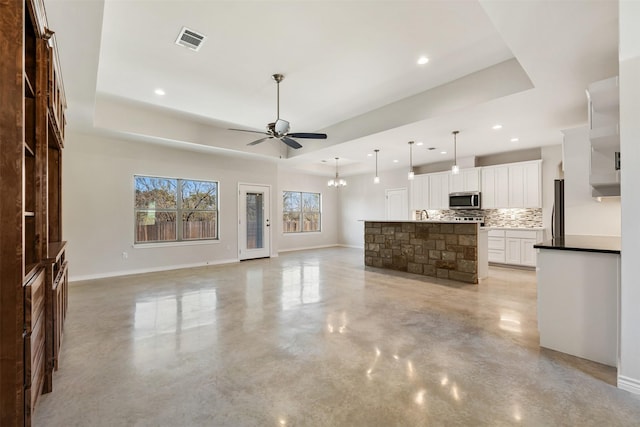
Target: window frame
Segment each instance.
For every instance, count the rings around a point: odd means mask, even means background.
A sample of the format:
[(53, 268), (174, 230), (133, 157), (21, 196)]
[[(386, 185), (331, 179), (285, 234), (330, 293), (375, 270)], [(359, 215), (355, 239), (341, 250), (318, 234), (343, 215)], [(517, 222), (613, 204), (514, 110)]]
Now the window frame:
[[(285, 235), (292, 235), (314, 233), (321, 233), (322, 231), (322, 192), (306, 191), (295, 191), (283, 190), (282, 195), (282, 209), (281, 211), (283, 220), (282, 224), (282, 233)], [(300, 196), (300, 210), (296, 211), (285, 211), (284, 198), (286, 193), (298, 193)], [(299, 213), (299, 221), (301, 225), (300, 230), (294, 231), (286, 231), (284, 225), (284, 216), (291, 213)], [(318, 230), (304, 230), (304, 213), (317, 213), (318, 217)], [(304, 211), (304, 194), (318, 195), (318, 211)]]
[[(133, 226), (134, 230), (133, 235), (133, 243), (134, 247), (138, 247), (169, 246), (173, 245), (177, 246), (199, 244), (215, 243), (220, 241), (220, 182), (216, 180), (200, 179), (192, 179), (140, 174), (133, 174), (133, 211), (134, 217)], [(138, 208), (136, 202), (136, 184), (137, 178), (147, 178), (176, 181), (176, 208), (160, 208), (152, 209), (156, 212), (164, 212), (175, 213), (175, 229), (176, 238), (173, 240), (163, 240), (141, 241), (137, 241), (137, 229), (138, 225), (137, 218), (139, 212), (147, 212), (151, 210), (147, 208)], [(211, 184), (215, 184), (215, 209), (203, 209), (183, 208), (182, 194), (183, 181), (199, 182), (203, 182)], [(183, 213), (194, 212), (214, 212), (216, 220), (215, 238), (206, 237), (202, 238), (185, 239), (183, 228)]]

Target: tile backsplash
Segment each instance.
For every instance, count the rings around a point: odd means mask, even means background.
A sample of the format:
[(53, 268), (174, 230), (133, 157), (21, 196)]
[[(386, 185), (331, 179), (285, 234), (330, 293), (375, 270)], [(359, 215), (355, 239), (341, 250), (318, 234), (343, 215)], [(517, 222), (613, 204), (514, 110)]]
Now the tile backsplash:
[[(526, 228), (543, 227), (542, 216), (542, 208), (515, 208), (511, 209), (494, 209), (472, 210), (427, 210), (430, 219), (449, 220), (458, 216), (483, 216), (485, 219), (485, 226), (502, 227), (517, 227)], [(416, 211), (416, 218), (420, 218), (420, 211)]]

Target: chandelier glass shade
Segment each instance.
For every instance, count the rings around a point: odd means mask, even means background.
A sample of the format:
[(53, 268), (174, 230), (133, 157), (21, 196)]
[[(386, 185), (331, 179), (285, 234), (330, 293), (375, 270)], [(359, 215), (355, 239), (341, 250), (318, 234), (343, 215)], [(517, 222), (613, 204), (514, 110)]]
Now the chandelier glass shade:
[(345, 179), (339, 178), (338, 167), (338, 162), (339, 158), (337, 157), (335, 158), (336, 164), (336, 170), (335, 177), (334, 179), (330, 179), (327, 184), (330, 187), (342, 187), (347, 185), (347, 183)]

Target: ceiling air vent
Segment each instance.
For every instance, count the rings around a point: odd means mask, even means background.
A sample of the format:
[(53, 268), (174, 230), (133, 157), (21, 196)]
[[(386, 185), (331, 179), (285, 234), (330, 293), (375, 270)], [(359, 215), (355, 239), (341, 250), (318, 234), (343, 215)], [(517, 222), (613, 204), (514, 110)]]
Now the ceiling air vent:
[(187, 28), (183, 27), (178, 36), (175, 43), (179, 45), (183, 46), (195, 51), (198, 51), (202, 44), (207, 37)]

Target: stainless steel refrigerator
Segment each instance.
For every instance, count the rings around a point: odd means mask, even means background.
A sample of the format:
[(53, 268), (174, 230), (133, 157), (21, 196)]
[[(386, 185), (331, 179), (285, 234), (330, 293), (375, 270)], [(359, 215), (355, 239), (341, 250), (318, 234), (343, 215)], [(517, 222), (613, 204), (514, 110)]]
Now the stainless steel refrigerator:
[(551, 226), (552, 238), (556, 239), (563, 238), (565, 234), (564, 213), (564, 179), (556, 179), (554, 182), (554, 203), (552, 211), (552, 222)]

